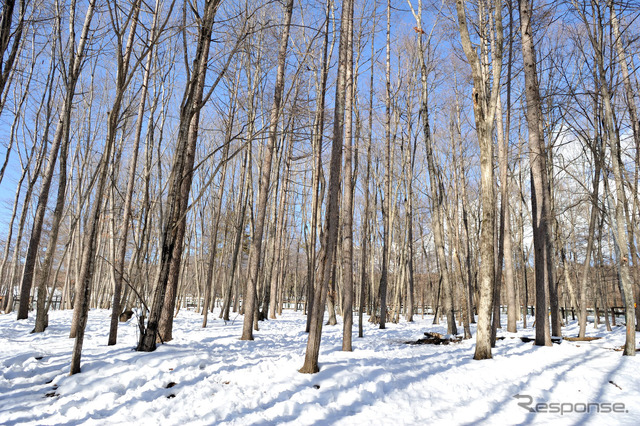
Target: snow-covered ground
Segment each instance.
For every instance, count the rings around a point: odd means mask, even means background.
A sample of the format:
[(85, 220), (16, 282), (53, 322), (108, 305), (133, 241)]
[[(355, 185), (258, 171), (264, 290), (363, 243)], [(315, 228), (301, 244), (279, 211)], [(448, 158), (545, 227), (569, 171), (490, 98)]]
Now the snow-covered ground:
[[(402, 342), (419, 339), (425, 331), (445, 332), (445, 325), (432, 326), (432, 316), (411, 323), (389, 324), (385, 331), (365, 323), (365, 339), (354, 338), (354, 352), (341, 352), (342, 326), (324, 326), (319, 374), (307, 375), (296, 372), (302, 366), (305, 348), (304, 315), (286, 311), (281, 318), (260, 323), (261, 330), (255, 333), (255, 342), (240, 341), (242, 316), (227, 324), (217, 318), (202, 330), (200, 315), (182, 310), (174, 322), (174, 340), (151, 353), (134, 352), (137, 335), (135, 319), (120, 326), (119, 345), (107, 347), (108, 311), (90, 311), (81, 374), (68, 376), (73, 340), (67, 337), (72, 312), (51, 311), (49, 329), (43, 334), (30, 334), (34, 319), (17, 322), (14, 315), (0, 315), (0, 424), (148, 424), (152, 425), (213, 424), (363, 424), (579, 424), (640, 424), (640, 357), (622, 357), (619, 348), (624, 342), (624, 329), (617, 326), (612, 334), (589, 326), (589, 334), (606, 337), (590, 342), (568, 342), (550, 347), (536, 347), (500, 330), (505, 339), (498, 341), (493, 360), (473, 361), (474, 339), (446, 346), (408, 345)], [(576, 323), (564, 330), (565, 336), (577, 336)], [(518, 332), (517, 336), (533, 336), (533, 329)]]

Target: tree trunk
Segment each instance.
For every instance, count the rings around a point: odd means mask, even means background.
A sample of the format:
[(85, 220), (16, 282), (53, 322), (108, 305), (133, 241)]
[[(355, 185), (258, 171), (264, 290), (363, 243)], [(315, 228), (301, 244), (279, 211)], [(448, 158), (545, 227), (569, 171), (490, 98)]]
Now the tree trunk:
[[(636, 292), (635, 296), (636, 332), (640, 331), (640, 321), (637, 320), (640, 315), (640, 276), (639, 259), (634, 242), (636, 207), (638, 199), (638, 179), (640, 168), (640, 122), (637, 111), (636, 98), (629, 72), (629, 66), (622, 41), (623, 41), (614, 1), (610, 1), (609, 6), (611, 10), (611, 24), (615, 41), (615, 45), (618, 63), (620, 67), (623, 82), (625, 90), (626, 102), (632, 129), (635, 145), (635, 169), (632, 190), (633, 197), (635, 200), (633, 211), (629, 225), (628, 234), (630, 251), (629, 256), (629, 267), (633, 264), (635, 272)], [(633, 70), (633, 62), (631, 68)]]
[(531, 171), (531, 192), (533, 224), (534, 253), (536, 298), (536, 345), (551, 345), (549, 329), (548, 303), (548, 292), (553, 284), (553, 255), (550, 231), (551, 222), (550, 199), (547, 171), (547, 154), (544, 140), (543, 123), (535, 51), (531, 21), (531, 4), (529, 0), (519, 0), (520, 26), (524, 66), (526, 103), (526, 113), (528, 128)]
[(344, 296), (342, 312), (343, 316), (343, 336), (342, 351), (352, 351), (353, 305), (354, 296), (353, 275), (353, 212), (355, 181), (353, 170), (352, 118), (354, 111), (354, 102), (353, 49), (353, 18), (354, 12), (353, 1), (349, 1), (349, 9), (342, 12), (348, 14), (347, 39), (346, 65), (345, 76), (346, 82), (344, 130), (344, 165), (342, 219), (342, 254), (343, 288)]
[[(36, 319), (35, 326), (32, 332), (44, 332), (48, 324), (48, 315), (45, 304), (46, 293), (52, 266), (55, 255), (61, 220), (64, 209), (67, 179), (67, 156), (69, 141), (69, 129), (66, 125), (60, 151), (60, 169), (58, 181), (58, 190), (55, 209), (54, 208), (53, 219), (49, 237), (49, 244), (45, 256), (42, 269), (42, 274), (38, 287), (38, 291), (36, 311)], [(55, 286), (55, 281), (52, 285)]]
[[(131, 217), (132, 203), (134, 187), (136, 182), (135, 178), (137, 166), (137, 162), (146, 102), (153, 58), (159, 5), (158, 0), (156, 0), (155, 10), (153, 22), (148, 38), (149, 48), (147, 52), (147, 58), (144, 72), (139, 105), (137, 113), (137, 119), (133, 143), (123, 210), (122, 222), (120, 224), (118, 244), (114, 266), (114, 289), (108, 341), (108, 345), (115, 345), (117, 340), (117, 330), (120, 314), (122, 313), (121, 300), (122, 286), (130, 217)], [(139, 1), (135, 7), (139, 10)]]
[[(494, 21), (495, 28), (486, 28), (484, 23), (482, 31), (484, 37), (488, 37), (487, 32), (494, 32), (492, 42), (492, 86), (489, 85), (489, 77), (484, 70), (478, 54), (471, 43), (464, 4), (462, 0), (456, 0), (457, 14), (463, 49), (471, 66), (474, 85), (472, 96), (477, 135), (480, 148), (481, 196), (482, 213), (479, 248), (480, 254), (478, 320), (476, 347), (474, 359), (479, 360), (491, 358), (491, 314), (495, 281), (495, 260), (494, 249), (495, 227), (495, 207), (493, 149), (493, 130), (497, 104), (499, 100), (503, 47), (503, 35), (501, 6), (492, 8), (489, 21)], [(489, 54), (485, 50), (483, 57)]]
[(352, 0), (343, 0), (340, 33), (338, 71), (335, 100), (333, 138), (330, 165), (330, 173), (326, 214), (326, 221), (323, 245), (320, 258), (321, 262), (317, 282), (315, 286), (313, 308), (309, 334), (303, 367), (299, 371), (303, 373), (312, 374), (319, 371), (318, 362), (326, 297), (330, 276), (333, 269), (333, 260), (337, 243), (339, 215), (339, 198), (345, 107), (346, 86), (347, 50), (353, 48), (349, 43), (348, 29), (350, 25), (350, 15)]
[(257, 285), (260, 266), (260, 259), (262, 252), (262, 241), (271, 173), (272, 160), (277, 138), (277, 129), (280, 115), (282, 96), (284, 89), (284, 80), (287, 52), (293, 7), (293, 0), (288, 0), (285, 6), (283, 25), (283, 30), (280, 40), (276, 81), (274, 92), (274, 98), (271, 113), (269, 131), (269, 136), (264, 157), (260, 179), (258, 202), (249, 262), (249, 280), (247, 284), (247, 291), (245, 295), (243, 332), (240, 340), (253, 340), (253, 327)]
[[(187, 82), (184, 98), (180, 112), (180, 119), (175, 156), (167, 202), (169, 210), (161, 237), (160, 263), (158, 277), (153, 294), (153, 301), (146, 328), (139, 342), (137, 350), (148, 352), (155, 350), (157, 337), (168, 335), (171, 331), (176, 286), (179, 275), (186, 221), (186, 213), (193, 175), (193, 165), (198, 133), (200, 112), (203, 102), (203, 94), (213, 25), (220, 0), (210, 0), (204, 7), (201, 17), (197, 44), (190, 81)], [(167, 316), (168, 311), (170, 319), (160, 328), (161, 315)], [(167, 293), (174, 298), (164, 299)], [(164, 307), (166, 300), (171, 306)]]
[(599, 208), (598, 203), (598, 197), (600, 182), (601, 158), (601, 148), (599, 142), (593, 148), (593, 154), (595, 166), (595, 171), (593, 181), (593, 187), (591, 197), (591, 208), (588, 232), (586, 252), (579, 289), (578, 304), (579, 314), (578, 318), (579, 324), (579, 337), (584, 338), (586, 333), (587, 317), (587, 283), (592, 270), (591, 265), (591, 257), (593, 250), (595, 228), (597, 224)]
[(105, 149), (98, 167), (98, 185), (95, 192), (95, 198), (87, 224), (85, 245), (82, 257), (82, 264), (78, 281), (81, 286), (81, 293), (76, 296), (79, 300), (74, 307), (74, 317), (78, 317), (78, 325), (75, 336), (75, 343), (72, 355), (70, 375), (80, 372), (81, 354), (90, 301), (91, 285), (96, 261), (97, 237), (100, 225), (99, 221), (104, 201), (103, 196), (107, 181), (111, 153), (115, 146), (116, 134), (121, 121), (121, 109), (122, 101), (130, 79), (128, 75), (130, 59), (132, 54), (141, 2), (139, 0), (132, 5), (133, 12), (129, 17), (129, 34), (124, 52), (122, 52), (122, 37), (124, 32), (118, 33), (116, 22), (112, 23), (118, 39), (118, 63), (116, 92), (114, 102), (108, 116), (107, 140), (105, 144)]
[[(599, 43), (603, 38), (602, 34), (604, 30), (602, 21), (596, 21), (595, 26), (595, 33), (588, 30), (589, 37), (593, 48), (597, 72), (593, 72), (598, 81), (600, 93), (602, 97), (603, 105), (605, 135), (611, 154), (611, 163), (615, 186), (615, 207), (609, 196), (609, 215), (616, 253), (616, 267), (621, 285), (625, 305), (626, 337), (623, 355), (630, 356), (635, 356), (635, 314), (633, 289), (629, 269), (629, 250), (626, 226), (625, 207), (627, 203), (627, 198), (624, 187), (624, 167), (621, 157), (620, 138), (614, 115), (614, 109), (612, 103), (612, 92), (606, 77), (604, 53), (604, 47)], [(605, 192), (608, 186), (608, 182), (605, 178)]]
[[(27, 0), (19, 0), (19, 12), (17, 26), (12, 27), (15, 4), (15, 0), (4, 0), (0, 20), (0, 58), (2, 59), (0, 70), (0, 114), (2, 114), (7, 98), (14, 69), (15, 61), (23, 44), (23, 37)], [(5, 168), (3, 167), (0, 173), (0, 182), (2, 182)], [(10, 149), (8, 149), (6, 154), (8, 159)]]
[(369, 116), (368, 126), (367, 143), (366, 172), (363, 184), (364, 198), (364, 214), (361, 223), (362, 238), (361, 243), (361, 267), (360, 288), (359, 311), (358, 335), (359, 339), (363, 337), (363, 319), (366, 301), (366, 291), (368, 276), (367, 271), (369, 262), (368, 249), (371, 234), (370, 229), (370, 185), (372, 158), (372, 142), (373, 120), (373, 106), (374, 64), (376, 16), (374, 12), (372, 33), (371, 52), (370, 83), (368, 112)]
[[(221, 176), (219, 186), (215, 207), (212, 211), (212, 227), (210, 237), (210, 250), (206, 273), (205, 282), (203, 317), (202, 328), (206, 328), (207, 324), (209, 310), (211, 302), (213, 283), (214, 267), (217, 253), (218, 237), (218, 233), (221, 215), (222, 200), (223, 196), (229, 157), (229, 151), (232, 137), (234, 120), (236, 111), (237, 85), (238, 81), (236, 80), (232, 96), (229, 116), (227, 119), (227, 128), (221, 160), (222, 166)], [(213, 295), (215, 298), (215, 290)]]
[(384, 198), (381, 203), (383, 222), (383, 242), (382, 255), (381, 274), (379, 288), (380, 311), (379, 324), (379, 329), (385, 329), (386, 325), (388, 271), (389, 267), (390, 245), (390, 212), (392, 203), (391, 196), (391, 184), (392, 152), (393, 150), (391, 140), (391, 101), (390, 58), (391, 44), (390, 40), (391, 16), (391, 5), (390, 0), (387, 0), (386, 55), (386, 62), (385, 75), (386, 79), (385, 116), (385, 143), (386, 161), (384, 183)]
[[(498, 159), (500, 171), (500, 191), (501, 195), (500, 216), (500, 236), (498, 256), (498, 270), (499, 276), (503, 278), (507, 295), (507, 332), (516, 333), (517, 312), (516, 295), (513, 270), (513, 257), (509, 197), (510, 193), (509, 188), (508, 166), (509, 156), (508, 150), (509, 142), (509, 113), (507, 113), (507, 121), (505, 135), (502, 139), (503, 143), (498, 146)], [(498, 115), (502, 114), (500, 105), (498, 105)], [(498, 122), (498, 126), (502, 126), (502, 121), (499, 117)], [(504, 259), (504, 272), (501, 268)]]
[(96, 0), (91, 0), (88, 5), (79, 43), (75, 49), (75, 32), (74, 27), (76, 7), (71, 7), (69, 20), (70, 24), (69, 43), (69, 67), (65, 84), (65, 95), (58, 122), (50, 148), (47, 164), (42, 177), (39, 195), (22, 275), (20, 295), (20, 302), (17, 319), (24, 319), (28, 318), (29, 300), (34, 274), (49, 193), (58, 156), (60, 146), (63, 140), (65, 126), (69, 126), (76, 84), (79, 78), (84, 60), (85, 48), (89, 36), (90, 26), (94, 13)]
[(244, 219), (246, 215), (246, 209), (248, 202), (245, 194), (248, 193), (250, 182), (246, 183), (248, 172), (248, 159), (251, 148), (251, 144), (249, 144), (245, 153), (242, 169), (242, 176), (240, 188), (240, 193), (238, 205), (241, 206), (237, 213), (235, 225), (235, 239), (231, 261), (230, 276), (224, 301), (223, 307), (221, 310), (221, 317), (225, 321), (229, 321), (229, 314), (231, 302), (232, 292), (234, 286), (235, 274), (238, 262), (237, 262), (244, 231)]

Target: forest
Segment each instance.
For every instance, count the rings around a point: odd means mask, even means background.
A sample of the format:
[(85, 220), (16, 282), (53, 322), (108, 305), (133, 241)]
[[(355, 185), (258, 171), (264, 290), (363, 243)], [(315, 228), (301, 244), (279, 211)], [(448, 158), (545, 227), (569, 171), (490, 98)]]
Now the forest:
[(306, 349), (291, 369), (303, 373), (321, 372), (321, 339), (328, 331), (338, 351), (351, 352), (368, 332), (382, 339), (387, 329), (424, 318), (443, 327), (441, 336), (470, 341), (465, 358), (491, 360), (503, 334), (531, 330), (535, 348), (566, 337), (588, 340), (588, 324), (623, 327), (620, 355), (635, 356), (640, 296), (640, 199), (640, 122), (639, 118), (640, 4), (635, 0), (237, 0), (4, 0), (0, 20), (0, 310), (26, 334), (48, 333), (50, 315), (67, 310), (64, 332), (74, 343), (65, 368), (72, 375), (83, 371), (83, 346), (92, 314), (104, 324), (101, 344), (122, 344), (121, 327), (134, 324), (126, 344), (138, 353), (154, 352), (187, 331), (173, 324), (186, 314), (193, 330), (239, 321), (233, 338), (260, 344), (262, 327), (277, 333), (278, 322), (296, 313)]

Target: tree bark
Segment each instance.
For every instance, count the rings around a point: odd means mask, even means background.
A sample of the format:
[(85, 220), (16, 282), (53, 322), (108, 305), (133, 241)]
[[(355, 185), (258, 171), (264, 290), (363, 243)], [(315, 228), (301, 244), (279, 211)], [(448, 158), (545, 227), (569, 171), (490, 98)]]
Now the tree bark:
[(390, 69), (390, 58), (391, 44), (390, 40), (391, 16), (391, 5), (390, 0), (387, 0), (386, 54), (385, 71), (386, 84), (385, 111), (385, 142), (386, 162), (384, 182), (384, 199), (381, 200), (381, 204), (383, 221), (383, 242), (382, 255), (381, 274), (379, 288), (380, 311), (379, 324), (379, 329), (385, 329), (386, 325), (388, 271), (389, 267), (390, 243), (390, 228), (391, 192), (392, 155), (391, 136), (391, 92)]
[(342, 11), (348, 13), (347, 42), (345, 80), (346, 78), (346, 90), (344, 132), (344, 165), (342, 219), (342, 251), (343, 285), (344, 296), (343, 303), (343, 336), (342, 351), (352, 351), (353, 305), (354, 294), (353, 277), (353, 210), (355, 183), (353, 167), (352, 117), (354, 106), (353, 49), (353, 16), (354, 12), (353, 1), (349, 1), (349, 10)]
[(333, 261), (337, 243), (339, 215), (339, 198), (345, 107), (346, 85), (347, 50), (352, 48), (349, 43), (348, 32), (352, 0), (343, 0), (340, 33), (338, 71), (335, 100), (333, 138), (330, 165), (330, 173), (324, 239), (320, 257), (321, 261), (317, 282), (315, 286), (313, 308), (304, 364), (298, 372), (311, 374), (319, 372), (318, 361), (326, 299), (326, 293), (333, 268)]
[[(609, 220), (612, 231), (616, 253), (616, 267), (621, 287), (625, 307), (626, 337), (623, 355), (628, 356), (635, 356), (635, 314), (633, 289), (629, 269), (629, 254), (628, 237), (626, 227), (625, 208), (627, 201), (624, 186), (624, 168), (621, 157), (620, 136), (615, 120), (615, 114), (612, 102), (612, 93), (606, 74), (605, 68), (604, 47), (601, 43), (603, 39), (604, 25), (598, 13), (598, 20), (594, 20), (594, 30), (587, 29), (588, 34), (594, 53), (595, 64), (594, 77), (598, 82), (599, 89), (603, 104), (603, 120), (605, 135), (611, 154), (611, 163), (615, 186), (616, 204), (607, 196), (609, 203)], [(597, 4), (592, 0), (592, 8), (598, 8)], [(605, 192), (608, 187), (608, 182), (605, 178)], [(588, 28), (589, 23), (584, 19)]]
[[(493, 302), (493, 290), (495, 283), (495, 266), (494, 249), (495, 227), (495, 207), (493, 153), (493, 136), (494, 122), (501, 84), (500, 79), (503, 51), (503, 34), (501, 5), (492, 9), (489, 15), (494, 21), (495, 28), (490, 28), (489, 32), (494, 32), (492, 40), (492, 86), (489, 85), (489, 76), (485, 75), (480, 59), (471, 42), (464, 3), (460, 0), (456, 0), (458, 23), (465, 55), (471, 66), (474, 85), (472, 96), (477, 135), (480, 148), (481, 196), (482, 214), (479, 247), (480, 255), (478, 317), (478, 321), (474, 359), (479, 360), (491, 358), (491, 313)], [(482, 29), (483, 37), (488, 37), (487, 28)]]
[[(510, 193), (509, 188), (508, 165), (509, 157), (508, 153), (509, 139), (509, 125), (508, 120), (510, 114), (507, 114), (506, 136), (502, 138), (504, 142), (498, 146), (498, 159), (500, 171), (500, 191), (501, 195), (500, 216), (500, 238), (498, 256), (498, 271), (499, 275), (503, 280), (505, 286), (507, 299), (507, 331), (511, 333), (516, 333), (517, 312), (516, 295), (514, 280), (512, 240), (511, 231), (511, 216), (509, 199)], [(497, 114), (502, 114), (500, 106)], [(497, 125), (502, 126), (500, 118)], [(501, 268), (504, 260), (504, 270)]]
[(580, 281), (578, 301), (578, 305), (579, 313), (578, 317), (579, 325), (579, 337), (584, 338), (586, 334), (587, 318), (587, 283), (592, 270), (591, 265), (591, 258), (593, 250), (595, 228), (597, 224), (599, 212), (598, 197), (600, 182), (601, 158), (601, 149), (600, 144), (598, 141), (593, 148), (593, 154), (595, 166), (595, 171), (593, 181), (593, 187), (591, 197), (591, 208), (584, 264), (582, 268), (582, 275)]
[[(200, 111), (203, 105), (203, 94), (214, 20), (221, 0), (209, 0), (204, 6), (204, 10), (201, 15), (197, 46), (194, 58), (190, 81), (187, 84), (180, 112), (180, 118), (175, 157), (173, 166), (167, 203), (169, 210), (161, 237), (160, 262), (158, 277), (153, 294), (153, 302), (145, 330), (141, 337), (137, 350), (148, 352), (156, 349), (156, 338), (170, 331), (167, 324), (160, 330), (160, 319), (162, 314), (168, 287), (175, 291), (179, 275), (186, 221), (186, 213), (193, 175), (193, 167), (199, 124)], [(172, 319), (175, 298), (169, 298), (170, 306), (163, 310), (170, 310)], [(168, 323), (172, 325), (171, 319)]]
[[(16, 4), (15, 0), (4, 0), (0, 15), (0, 56), (1, 60), (0, 75), (0, 115), (1, 115), (5, 105), (14, 69), (15, 61), (23, 45), (23, 36), (25, 25), (25, 19), (27, 0), (19, 0), (18, 21), (16, 27), (12, 28), (14, 10)], [(0, 173), (0, 183), (3, 181), (5, 167)], [(6, 155), (8, 160), (10, 149), (8, 149)]]
[(520, 26), (524, 66), (526, 105), (526, 114), (529, 136), (529, 144), (531, 171), (531, 194), (533, 225), (534, 255), (536, 300), (536, 345), (551, 345), (549, 329), (548, 302), (548, 293), (553, 284), (553, 250), (550, 230), (551, 224), (550, 196), (548, 184), (547, 165), (547, 154), (544, 140), (543, 121), (540, 97), (535, 49), (532, 30), (531, 17), (532, 13), (530, 0), (519, 0)]
[(271, 174), (272, 159), (277, 137), (277, 130), (281, 109), (282, 95), (284, 91), (286, 59), (294, 0), (288, 0), (285, 6), (283, 22), (283, 31), (281, 35), (278, 56), (278, 61), (273, 103), (271, 113), (268, 139), (263, 162), (259, 188), (258, 201), (249, 261), (249, 279), (245, 295), (243, 332), (240, 340), (253, 340), (254, 311), (256, 310), (256, 295), (262, 245), (264, 226)]
[(33, 282), (36, 263), (49, 193), (58, 156), (60, 146), (63, 140), (65, 126), (69, 126), (71, 111), (75, 94), (75, 88), (81, 72), (85, 54), (85, 49), (95, 8), (95, 0), (89, 2), (79, 42), (76, 49), (75, 44), (75, 0), (74, 0), (70, 9), (69, 26), (69, 65), (65, 87), (65, 96), (58, 122), (50, 148), (47, 164), (42, 177), (39, 196), (23, 269), (20, 294), (20, 302), (17, 319), (24, 319), (28, 318), (29, 298)]
[[(139, 148), (141, 138), (142, 128), (149, 83), (154, 52), (157, 22), (159, 5), (158, 0), (156, 0), (155, 10), (153, 22), (148, 38), (149, 48), (147, 52), (147, 58), (144, 72), (136, 125), (129, 168), (128, 179), (124, 203), (122, 220), (118, 234), (119, 236), (114, 267), (114, 289), (108, 341), (108, 345), (115, 345), (117, 340), (117, 329), (120, 315), (122, 311), (121, 305), (122, 285), (123, 280), (126, 250), (128, 238), (129, 223), (131, 215), (134, 188), (136, 181), (135, 177), (136, 173)], [(140, 1), (135, 7), (139, 10)]]
[(640, 331), (640, 321), (637, 320), (640, 315), (640, 271), (638, 254), (634, 243), (636, 208), (638, 197), (638, 179), (640, 167), (640, 120), (638, 116), (636, 101), (636, 97), (629, 73), (629, 66), (622, 41), (622, 36), (614, 2), (610, 0), (609, 5), (611, 12), (611, 23), (615, 40), (615, 45), (618, 63), (620, 67), (626, 98), (626, 102), (632, 129), (635, 145), (635, 171), (633, 180), (632, 193), (635, 200), (633, 212), (629, 221), (629, 225), (628, 233), (630, 253), (629, 254), (629, 267), (633, 264), (635, 272), (634, 278), (636, 283), (635, 290), (636, 291), (635, 298), (636, 332)]
[(82, 256), (82, 264), (78, 278), (81, 288), (81, 293), (76, 296), (78, 300), (74, 308), (74, 317), (78, 317), (77, 328), (75, 335), (75, 343), (72, 355), (70, 374), (72, 375), (80, 372), (81, 353), (83, 345), (84, 335), (88, 315), (92, 281), (96, 261), (97, 239), (102, 208), (104, 203), (103, 196), (106, 185), (111, 155), (115, 145), (116, 135), (121, 119), (121, 107), (125, 91), (130, 81), (129, 75), (129, 68), (138, 22), (141, 0), (137, 0), (132, 6), (133, 12), (130, 16), (128, 40), (122, 53), (122, 39), (123, 33), (118, 33), (116, 23), (113, 23), (118, 41), (117, 63), (118, 63), (116, 91), (115, 98), (111, 110), (108, 115), (107, 139), (102, 157), (98, 167), (98, 185), (95, 192), (95, 197), (85, 232), (87, 232), (84, 250)]
[[(210, 251), (207, 265), (205, 281), (204, 302), (202, 328), (206, 328), (207, 324), (209, 310), (211, 302), (213, 284), (214, 267), (216, 259), (218, 242), (218, 233), (221, 216), (222, 200), (224, 193), (225, 180), (226, 180), (230, 148), (236, 111), (236, 101), (238, 89), (237, 84), (237, 78), (231, 100), (231, 105), (227, 124), (227, 128), (221, 160), (222, 164), (222, 168), (217, 197), (215, 206), (212, 211), (212, 227), (210, 237)], [(215, 288), (213, 292), (213, 297), (215, 297)]]

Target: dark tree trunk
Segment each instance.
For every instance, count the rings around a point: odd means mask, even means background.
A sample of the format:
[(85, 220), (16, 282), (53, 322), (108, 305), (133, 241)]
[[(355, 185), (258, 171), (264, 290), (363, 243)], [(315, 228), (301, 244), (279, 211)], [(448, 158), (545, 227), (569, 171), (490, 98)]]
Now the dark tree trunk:
[(541, 106), (535, 49), (532, 30), (531, 15), (532, 17), (531, 4), (529, 0), (519, 0), (520, 26), (524, 66), (526, 105), (526, 115), (528, 127), (531, 171), (531, 196), (533, 223), (534, 257), (536, 296), (536, 345), (551, 345), (548, 310), (549, 289), (554, 286), (553, 279), (553, 250), (550, 230), (551, 224), (551, 209), (547, 170), (547, 153), (544, 140), (543, 121)]
[[(167, 202), (169, 210), (161, 237), (160, 269), (153, 295), (153, 300), (146, 327), (136, 350), (148, 352), (155, 350), (157, 337), (170, 333), (175, 303), (175, 292), (179, 275), (186, 221), (186, 211), (191, 187), (200, 113), (203, 101), (203, 94), (213, 25), (220, 0), (212, 0), (206, 4), (201, 16), (197, 47), (195, 52), (191, 79), (187, 84), (180, 112), (180, 119), (174, 163)], [(160, 321), (162, 313), (170, 310), (171, 319), (165, 322), (161, 330)], [(167, 300), (170, 306), (164, 307)], [(171, 296), (166, 300), (167, 293)]]

